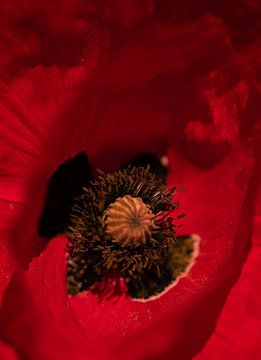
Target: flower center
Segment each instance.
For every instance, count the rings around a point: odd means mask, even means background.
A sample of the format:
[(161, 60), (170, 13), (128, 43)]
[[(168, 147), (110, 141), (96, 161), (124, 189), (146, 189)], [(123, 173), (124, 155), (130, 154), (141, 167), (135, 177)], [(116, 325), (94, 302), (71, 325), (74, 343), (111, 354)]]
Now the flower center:
[[(175, 188), (168, 189), (163, 181), (150, 172), (149, 168), (130, 166), (110, 174), (100, 173), (96, 180), (90, 182), (83, 189), (72, 208), (71, 219), (67, 232), (70, 240), (67, 275), (68, 291), (71, 295), (75, 295), (84, 290), (89, 290), (102, 297), (111, 298), (121, 287), (117, 282), (123, 280), (126, 287), (124, 291), (134, 298), (139, 299), (148, 299), (160, 293), (184, 271), (192, 259), (193, 247), (191, 239), (183, 238), (179, 241), (175, 229), (175, 222), (180, 215), (175, 218), (171, 217), (172, 212), (177, 209), (178, 204), (173, 199)], [(104, 285), (103, 281), (110, 278), (114, 278), (116, 282), (114, 286)]]
[(144, 203), (141, 198), (136, 198), (129, 195), (124, 195), (126, 196), (117, 198), (109, 207), (104, 216), (104, 222), (106, 226), (106, 233), (112, 237), (112, 241), (117, 243), (124, 247), (145, 245), (148, 238), (150, 238), (152, 229), (155, 227), (154, 220), (154, 216), (149, 206)]

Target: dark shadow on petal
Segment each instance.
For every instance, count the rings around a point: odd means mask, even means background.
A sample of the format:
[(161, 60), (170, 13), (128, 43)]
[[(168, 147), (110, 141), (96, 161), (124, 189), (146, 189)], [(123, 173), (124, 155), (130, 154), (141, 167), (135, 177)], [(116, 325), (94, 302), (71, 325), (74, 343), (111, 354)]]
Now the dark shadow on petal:
[(208, 141), (202, 142), (184, 139), (180, 147), (181, 149), (182, 155), (186, 157), (192, 164), (200, 168), (207, 169), (212, 167), (216, 165), (221, 161), (231, 152), (232, 148), (231, 144), (227, 141), (221, 141), (215, 144), (210, 144)]
[(38, 226), (38, 236), (50, 238), (64, 232), (66, 226), (69, 222), (70, 212), (75, 197), (80, 193), (83, 186), (86, 185), (91, 178), (91, 170), (89, 162), (85, 153), (79, 153), (74, 157), (66, 161), (61, 165), (57, 169), (50, 179), (47, 186), (46, 202)]

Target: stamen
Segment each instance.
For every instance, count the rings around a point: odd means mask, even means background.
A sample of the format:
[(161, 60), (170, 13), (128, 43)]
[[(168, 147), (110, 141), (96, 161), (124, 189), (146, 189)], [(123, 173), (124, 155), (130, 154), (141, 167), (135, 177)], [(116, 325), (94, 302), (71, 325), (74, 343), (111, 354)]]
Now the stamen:
[(101, 280), (108, 277), (112, 274), (125, 281), (128, 289), (128, 294), (135, 298), (147, 298), (159, 293), (173, 280), (172, 269), (170, 265), (170, 256), (176, 248), (176, 244), (175, 219), (170, 216), (179, 205), (173, 201), (174, 188), (169, 189), (160, 178), (152, 174), (148, 168), (130, 166), (126, 168), (107, 175), (100, 171), (98, 178), (83, 189), (81, 194), (76, 200), (71, 212), (71, 222), (67, 230), (70, 242), (68, 268), (68, 292), (73, 295), (85, 290), (90, 290), (97, 294), (97, 288)]

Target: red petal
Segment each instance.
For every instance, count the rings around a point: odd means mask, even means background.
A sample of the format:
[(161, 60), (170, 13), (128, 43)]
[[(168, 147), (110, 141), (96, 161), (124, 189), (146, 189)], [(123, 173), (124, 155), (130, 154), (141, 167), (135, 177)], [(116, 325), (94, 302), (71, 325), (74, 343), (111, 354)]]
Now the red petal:
[(259, 186), (259, 192), (256, 201), (252, 246), (239, 278), (230, 293), (216, 325), (214, 333), (208, 341), (206, 345), (200, 353), (195, 359), (199, 360), (208, 359), (216, 360), (221, 359), (256, 360), (260, 358), (261, 348), (260, 341), (261, 319), (261, 289), (259, 285), (259, 275), (261, 271), (261, 189)]
[(0, 350), (1, 360), (19, 360), (19, 358), (14, 349), (13, 349), (0, 340)]
[[(41, 99), (42, 103), (41, 114), (37, 113), (39, 102), (34, 103), (35, 107), (26, 104), (7, 87), (1, 84), (1, 102), (0, 106), (1, 112), (1, 120), (0, 124), (1, 142), (0, 148), (1, 158), (0, 192), (1, 206), (1, 222), (0, 226), (1, 234), (1, 239), (4, 247), (13, 246), (20, 260), (25, 258), (29, 249), (28, 240), (34, 236), (36, 231), (36, 226), (42, 206), (47, 179), (64, 155), (58, 151), (48, 152), (48, 145), (47, 141), (51, 123), (57, 116), (57, 108), (61, 109), (60, 105), (54, 106), (54, 98), (43, 106), (43, 102), (50, 99), (50, 77), (52, 73), (52, 82), (55, 78), (54, 75), (57, 74), (57, 78), (56, 86), (60, 85), (60, 95), (66, 99), (66, 95), (69, 91), (62, 87), (63, 81), (62, 76), (58, 72), (45, 72), (41, 69), (37, 69), (34, 72), (33, 80), (37, 79), (37, 76), (46, 74), (49, 81), (46, 82), (46, 91)], [(28, 83), (24, 80), (22, 89), (24, 97), (28, 92)], [(70, 149), (67, 150), (66, 155), (70, 154)], [(31, 86), (33, 84), (28, 81)]]
[(2, 311), (2, 318), (1, 318), (5, 336), (19, 351), (26, 358), (43, 360), (48, 359), (71, 359), (75, 357), (77, 359), (93, 359), (93, 353), (95, 353), (95, 359), (104, 359), (104, 349), (100, 349), (97, 343), (92, 343), (86, 338), (81, 320), (76, 318), (69, 303), (65, 285), (65, 277), (66, 273), (65, 268), (65, 237), (55, 239), (49, 243), (48, 248), (42, 255), (33, 261), (28, 272), (24, 277), (22, 271), (17, 273), (5, 294)]
[(184, 190), (181, 193), (177, 192), (177, 197), (180, 202), (180, 211), (187, 214), (182, 220), (182, 231), (194, 232), (201, 237), (200, 254), (190, 274), (187, 293), (183, 288), (180, 294), (185, 302), (189, 292), (194, 294), (190, 299), (194, 298), (186, 314), (189, 318), (190, 327), (184, 327), (184, 333), (180, 332), (181, 339), (180, 344), (181, 348), (177, 347), (181, 352), (187, 341), (189, 343), (191, 351), (199, 349), (210, 335), (231, 287), (236, 280), (250, 246), (254, 199), (256, 178), (250, 182), (253, 175), (253, 166), (254, 162), (252, 156), (238, 147), (217, 165), (207, 170), (194, 167), (191, 163), (173, 152), (170, 153), (171, 172), (169, 182)]

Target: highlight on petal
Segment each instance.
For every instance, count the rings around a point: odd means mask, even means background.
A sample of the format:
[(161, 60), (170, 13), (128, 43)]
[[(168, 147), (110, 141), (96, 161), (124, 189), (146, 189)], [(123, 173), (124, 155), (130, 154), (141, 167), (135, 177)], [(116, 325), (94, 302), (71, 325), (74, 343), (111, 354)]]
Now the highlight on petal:
[(4, 342), (0, 340), (0, 348), (1, 360), (19, 360), (19, 358), (17, 354), (13, 348), (4, 343)]

